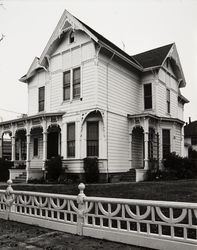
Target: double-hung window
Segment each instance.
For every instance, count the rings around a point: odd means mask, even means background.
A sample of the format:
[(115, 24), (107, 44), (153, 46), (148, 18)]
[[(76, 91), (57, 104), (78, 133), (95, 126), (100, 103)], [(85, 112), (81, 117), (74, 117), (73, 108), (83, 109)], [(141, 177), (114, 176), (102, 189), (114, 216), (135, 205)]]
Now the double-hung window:
[(77, 98), (80, 97), (80, 68), (77, 68), (73, 70), (73, 98)]
[(166, 89), (166, 94), (167, 108), (167, 113), (170, 113), (170, 90), (168, 89)]
[(34, 138), (33, 141), (33, 156), (38, 156), (38, 138)]
[(69, 100), (70, 98), (70, 82), (71, 78), (70, 80), (71, 73), (70, 75), (70, 70), (65, 72), (64, 71), (63, 78), (63, 100)]
[(39, 107), (38, 108), (39, 112), (44, 111), (44, 107), (45, 97), (45, 87), (44, 86), (39, 88), (38, 99), (38, 105)]
[(99, 130), (98, 121), (94, 121), (96, 122), (87, 122), (87, 157), (98, 157), (99, 155)]
[(171, 145), (170, 144), (170, 130), (168, 129), (163, 129), (162, 132), (162, 139), (163, 155), (164, 160), (166, 157), (167, 157), (171, 150), (170, 149)]
[[(63, 75), (63, 100), (70, 100), (71, 98), (76, 99), (80, 97), (80, 86), (81, 80), (80, 71), (80, 67), (64, 72)], [(72, 96), (71, 94), (72, 92)]]
[(75, 157), (75, 123), (68, 123), (67, 126), (67, 157)]
[(144, 109), (152, 109), (152, 84), (150, 83), (148, 84), (144, 84)]

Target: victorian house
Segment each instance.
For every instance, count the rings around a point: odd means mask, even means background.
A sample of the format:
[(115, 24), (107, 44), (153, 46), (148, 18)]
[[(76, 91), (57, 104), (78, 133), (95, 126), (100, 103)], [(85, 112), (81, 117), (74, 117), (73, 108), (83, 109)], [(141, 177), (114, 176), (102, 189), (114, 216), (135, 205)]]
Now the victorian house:
[[(28, 115), (14, 120), (0, 122), (0, 157), (3, 157), (3, 139), (5, 134), (9, 134), (11, 138), (11, 159), (16, 167), (10, 170), (12, 180), (23, 172), (27, 181), (31, 178), (40, 178), (45, 170), (46, 160), (54, 156), (61, 155), (63, 159), (63, 163), (69, 174), (83, 174), (83, 159), (87, 157), (98, 157), (101, 178), (105, 178), (134, 169), (139, 172), (144, 173), (149, 169), (153, 160), (160, 166), (162, 160), (171, 151), (183, 156), (184, 146), (183, 116), (184, 106), (188, 101), (181, 93), (180, 89), (186, 86), (185, 79), (175, 44), (170, 44), (132, 56), (126, 53), (94, 30), (65, 10), (40, 57), (34, 59), (26, 74), (19, 79), (28, 86)], [(23, 165), (25, 169), (18, 171), (17, 166)]]

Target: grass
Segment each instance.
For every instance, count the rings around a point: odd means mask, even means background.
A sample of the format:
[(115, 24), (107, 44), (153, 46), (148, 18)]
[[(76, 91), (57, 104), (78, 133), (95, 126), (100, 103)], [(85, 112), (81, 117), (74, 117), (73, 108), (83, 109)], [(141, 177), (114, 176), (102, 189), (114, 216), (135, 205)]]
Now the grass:
[[(197, 182), (196, 178), (191, 180), (187, 180), (152, 182), (131, 183), (103, 184), (86, 184), (85, 193), (87, 196), (108, 197), (121, 198), (134, 199), (157, 200), (168, 201), (191, 202), (197, 203)], [(13, 186), (13, 190), (21, 190), (39, 192), (55, 193), (73, 195), (77, 195), (79, 192), (77, 184), (68, 185), (62, 184), (54, 184), (50, 185), (42, 184), (44, 185), (36, 184), (28, 184), (26, 185), (18, 184)], [(7, 185), (0, 185), (0, 189), (5, 189)]]

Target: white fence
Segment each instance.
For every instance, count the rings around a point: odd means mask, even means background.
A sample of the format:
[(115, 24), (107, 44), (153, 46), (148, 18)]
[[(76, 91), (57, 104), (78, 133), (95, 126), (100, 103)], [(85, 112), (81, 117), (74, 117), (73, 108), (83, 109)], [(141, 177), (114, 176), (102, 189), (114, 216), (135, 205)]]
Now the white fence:
[(0, 190), (0, 218), (31, 224), (75, 234), (115, 241), (129, 244), (157, 249), (185, 249), (183, 250), (197, 249), (197, 205), (193, 203), (155, 201), (135, 200), (94, 197), (88, 197), (84, 195), (85, 184), (79, 184), (80, 192), (78, 196), (16, 191), (13, 190), (9, 181), (7, 191)]

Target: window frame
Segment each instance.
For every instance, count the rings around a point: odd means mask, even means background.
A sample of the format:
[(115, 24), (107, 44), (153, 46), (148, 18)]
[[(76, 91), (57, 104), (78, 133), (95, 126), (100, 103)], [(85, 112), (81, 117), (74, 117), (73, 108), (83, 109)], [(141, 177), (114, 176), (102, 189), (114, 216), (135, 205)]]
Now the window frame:
[[(63, 72), (63, 101), (71, 100), (70, 99), (71, 95), (70, 91), (71, 93), (71, 70), (66, 70), (68, 71)], [(70, 80), (68, 83), (64, 80), (66, 79), (65, 76), (67, 74), (69, 74), (69, 78)], [(66, 89), (69, 89), (69, 96), (67, 99), (66, 96)]]
[[(81, 80), (81, 71), (80, 67), (76, 67), (78, 68), (74, 68), (72, 71), (72, 81), (73, 95), (73, 99), (77, 99), (80, 98), (80, 94), (81, 90), (80, 92)], [(74, 90), (75, 90), (74, 86), (78, 86), (79, 92), (77, 95), (75, 95)], [(75, 79), (74, 76), (75, 72), (78, 71), (79, 69), (79, 78)]]
[[(75, 122), (69, 122), (71, 123), (67, 123), (67, 158), (75, 158), (76, 152), (75, 153), (76, 149), (76, 133), (75, 128), (76, 130)], [(69, 136), (70, 132), (69, 131), (69, 127), (72, 127), (70, 126), (74, 126), (74, 138), (71, 138), (70, 140)], [(71, 147), (74, 147), (74, 150), (70, 148), (70, 145), (72, 145), (72, 142), (74, 146)]]
[[(86, 128), (87, 134), (86, 139), (87, 145), (86, 149), (87, 149), (86, 155), (88, 155), (86, 156), (90, 158), (93, 157), (99, 157), (99, 121), (87, 121), (87, 130)], [(97, 136), (94, 137), (98, 137), (93, 139), (92, 138), (90, 139), (88, 138), (89, 134), (88, 130), (90, 125), (93, 125), (91, 124), (96, 124), (97, 130)], [(92, 146), (88, 144), (93, 142), (96, 142), (96, 146)], [(97, 149), (90, 149), (90, 147), (94, 147)], [(92, 152), (97, 152), (94, 154), (92, 154)]]
[(69, 43), (71, 44), (75, 42), (75, 37), (73, 29), (69, 34)]
[[(39, 112), (43, 112), (45, 109), (45, 86), (41, 86), (43, 87), (39, 87), (38, 90), (38, 110)], [(42, 97), (41, 92), (43, 89), (43, 95)]]
[[(144, 92), (144, 110), (148, 110), (152, 109), (153, 105), (152, 96), (153, 98), (152, 91), (152, 83), (148, 83), (144, 84), (143, 90)], [(145, 88), (147, 88), (147, 86), (151, 86), (150, 87), (151, 92), (150, 95), (146, 95), (145, 91), (146, 92)], [(149, 103), (148, 101), (150, 101), (150, 105)]]
[[(163, 129), (162, 130), (162, 149), (163, 159), (165, 159), (167, 155), (171, 152), (171, 130), (166, 128), (165, 128)], [(167, 142), (164, 143), (164, 140), (166, 140), (166, 138), (164, 138), (164, 132), (168, 132), (169, 139), (168, 137), (167, 140), (169, 142), (165, 143)], [(167, 151), (166, 149), (167, 147)]]
[(38, 157), (38, 153), (39, 149), (38, 151), (39, 143), (39, 138), (38, 137), (34, 137), (33, 140), (33, 157)]
[(167, 88), (166, 91), (166, 97), (167, 109), (167, 113), (170, 114), (170, 89)]
[[(63, 101), (70, 101), (78, 99), (82, 98), (81, 97), (81, 67), (79, 66), (65, 71), (63, 73)], [(69, 80), (70, 80), (67, 84), (65, 81), (66, 78), (65, 77), (66, 74), (69, 74)], [(78, 71), (79, 69), (79, 78), (75, 79), (75, 75), (74, 75), (76, 71)], [(69, 97), (66, 98), (66, 89), (69, 89)], [(76, 86), (78, 86), (78, 94), (75, 94), (74, 88), (75, 90)]]

